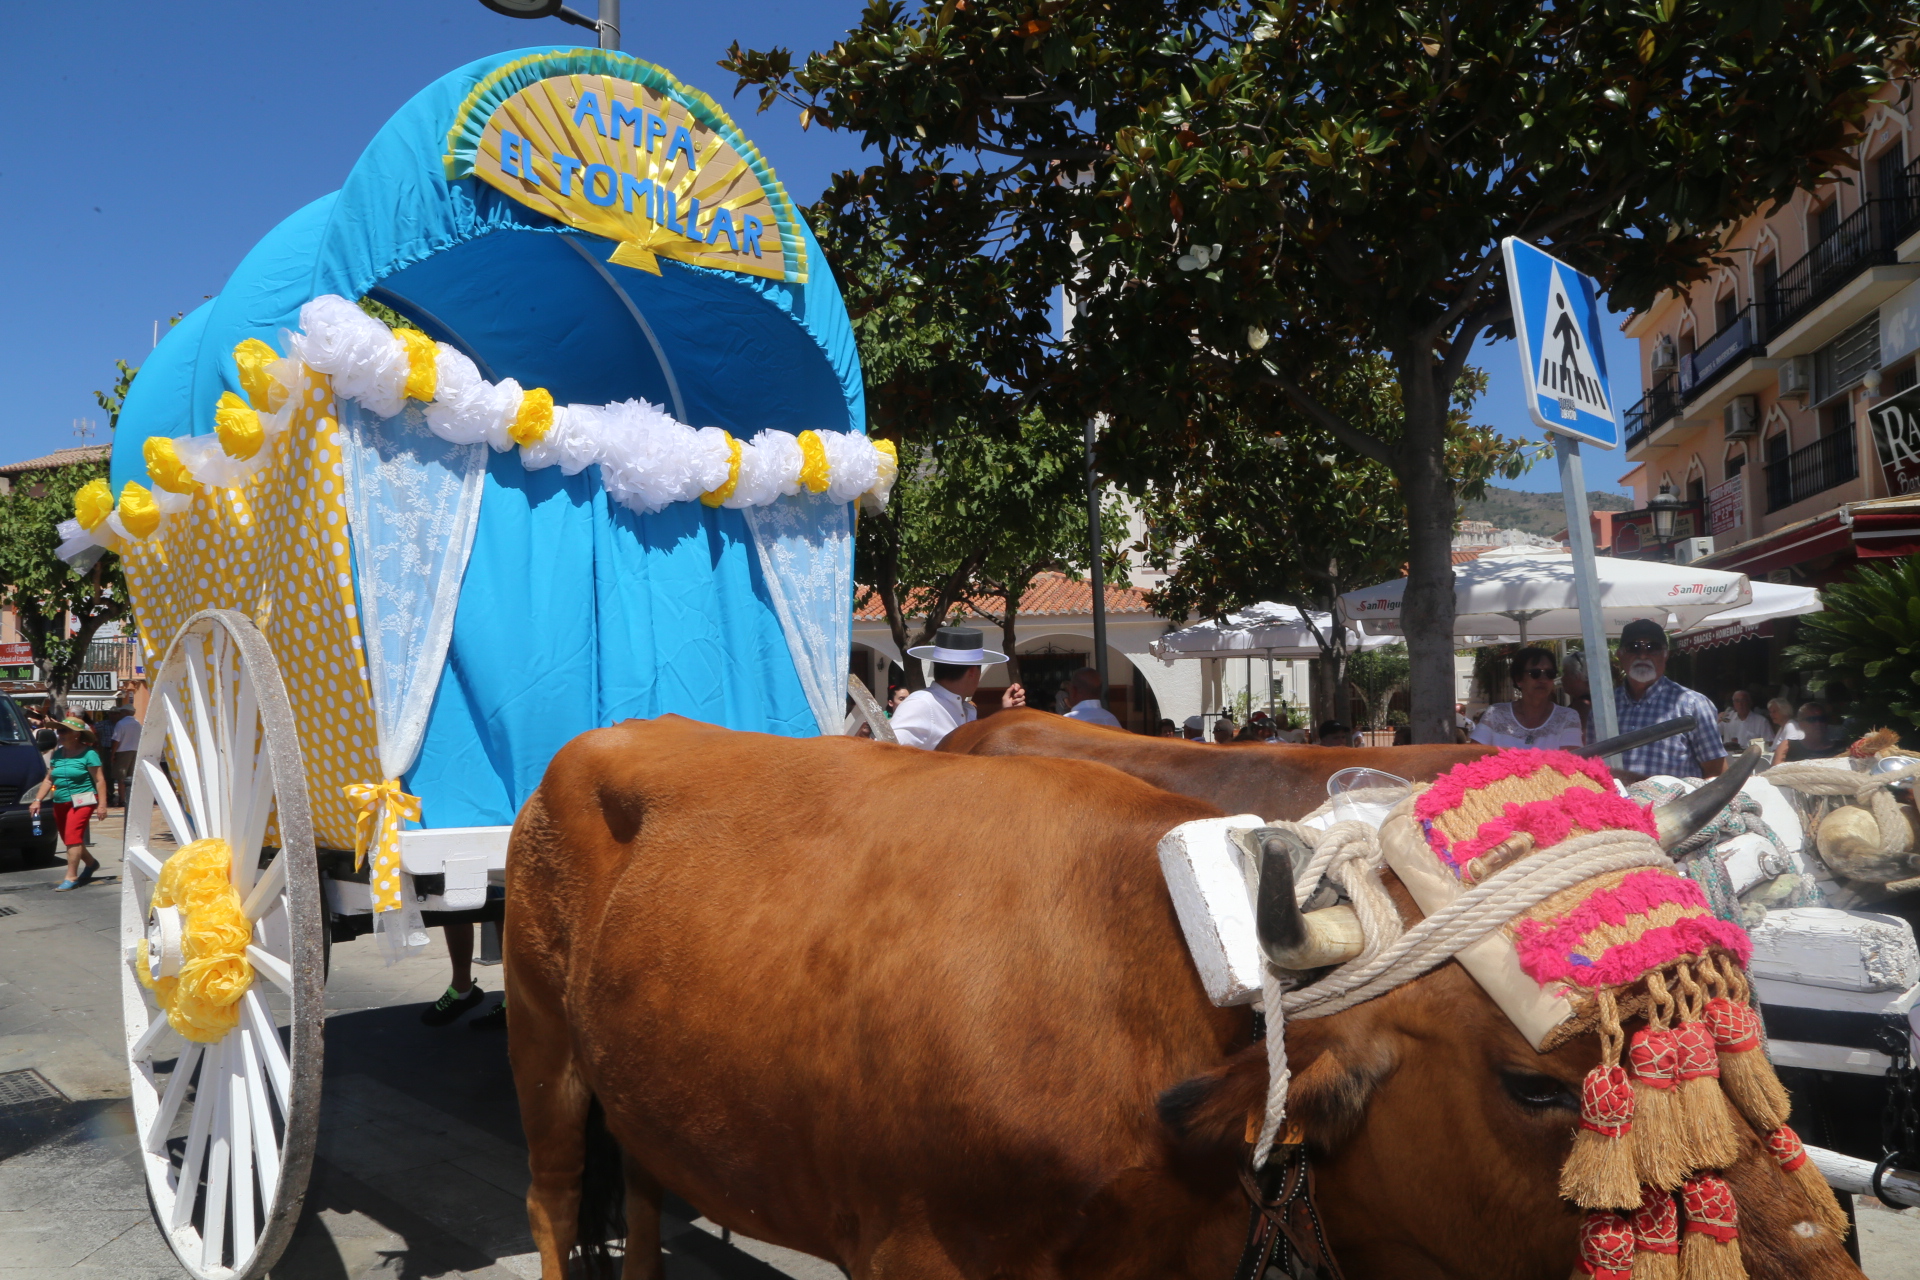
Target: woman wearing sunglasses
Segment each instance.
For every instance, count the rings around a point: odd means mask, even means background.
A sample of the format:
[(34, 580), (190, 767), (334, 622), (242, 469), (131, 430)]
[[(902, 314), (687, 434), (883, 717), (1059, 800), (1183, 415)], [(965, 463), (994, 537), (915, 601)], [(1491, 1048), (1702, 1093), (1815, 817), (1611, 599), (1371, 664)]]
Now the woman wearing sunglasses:
[(1518, 695), (1512, 702), (1490, 705), (1471, 735), (1472, 742), (1506, 748), (1574, 749), (1584, 745), (1579, 713), (1554, 701), (1554, 684), (1558, 674), (1555, 656), (1545, 648), (1527, 647), (1512, 656), (1509, 672)]

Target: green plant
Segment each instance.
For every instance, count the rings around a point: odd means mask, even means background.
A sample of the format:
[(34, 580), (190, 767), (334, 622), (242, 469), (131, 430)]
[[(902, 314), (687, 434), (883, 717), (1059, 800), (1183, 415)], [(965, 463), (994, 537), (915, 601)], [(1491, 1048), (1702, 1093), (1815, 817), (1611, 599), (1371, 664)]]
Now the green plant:
[(1920, 557), (1919, 553), (1891, 563), (1862, 563), (1850, 577), (1823, 589), (1824, 611), (1800, 618), (1797, 641), (1785, 651), (1786, 661), (1817, 694), (1841, 682), (1850, 696), (1832, 708), (1866, 727), (1890, 727), (1911, 741), (1920, 727)]
[(1411, 666), (1407, 648), (1402, 645), (1391, 645), (1354, 654), (1348, 659), (1348, 677), (1366, 704), (1369, 728), (1380, 731), (1391, 726), (1390, 702), (1393, 695), (1408, 686)]
[[(129, 599), (118, 555), (105, 554), (83, 574), (77, 574), (57, 556), (59, 522), (73, 516), (73, 494), (86, 482), (108, 476), (107, 462), (100, 461), (27, 472), (15, 477), (10, 492), (0, 496), (0, 603), (13, 607), (21, 637), (28, 642), (56, 702), (62, 704), (94, 636), (103, 624), (127, 616)], [(66, 625), (69, 616), (77, 626), (70, 636)]]

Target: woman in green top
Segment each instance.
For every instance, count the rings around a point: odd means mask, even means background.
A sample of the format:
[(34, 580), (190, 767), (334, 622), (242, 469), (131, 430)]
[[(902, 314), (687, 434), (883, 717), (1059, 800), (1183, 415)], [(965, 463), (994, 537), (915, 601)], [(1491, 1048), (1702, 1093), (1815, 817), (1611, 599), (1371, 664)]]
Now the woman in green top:
[(49, 760), (49, 771), (30, 801), (30, 812), (37, 817), (43, 801), (51, 795), (54, 822), (67, 850), (67, 876), (55, 891), (69, 891), (90, 881), (101, 865), (86, 849), (89, 821), (105, 792), (102, 762), (94, 747), (93, 730), (75, 716), (57, 722), (59, 741)]

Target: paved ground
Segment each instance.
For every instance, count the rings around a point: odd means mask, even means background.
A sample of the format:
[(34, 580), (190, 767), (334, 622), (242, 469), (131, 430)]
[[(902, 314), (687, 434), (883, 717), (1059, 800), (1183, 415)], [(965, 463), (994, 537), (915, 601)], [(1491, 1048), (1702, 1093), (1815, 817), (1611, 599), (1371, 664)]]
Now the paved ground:
[[(327, 999), (326, 1059), (319, 1150), (302, 1220), (274, 1280), (461, 1277), (507, 1280), (539, 1276), (525, 1220), (526, 1158), (502, 1035), (422, 1027), (416, 1015), (446, 984), (444, 952), (385, 968), (369, 939), (334, 947)], [(0, 1110), (0, 1280), (61, 1276), (84, 1280), (180, 1280), (185, 1274), (150, 1221), (128, 1104), (115, 943), (119, 910), (118, 881), (54, 895), (64, 870), (53, 865), (0, 872), (0, 1073), (32, 1067), (66, 1096), (66, 1102)], [(749, 1240), (723, 1245), (717, 1230), (682, 1207), (668, 1222), (669, 1280), (842, 1280), (837, 1267)], [(94, 829), (105, 876), (118, 874), (118, 816)], [(500, 970), (481, 967), (478, 978), (493, 1004)]]
[[(418, 1007), (437, 996), (445, 981), (444, 961), (425, 957), (385, 969), (368, 939), (333, 950), (319, 1154), (300, 1226), (275, 1280), (427, 1280), (436, 1276), (515, 1280), (539, 1275), (525, 1228), (526, 1163), (502, 1036), (418, 1024)], [(0, 1073), (32, 1067), (66, 1096), (63, 1102), (0, 1109), (0, 1280), (61, 1276), (85, 1280), (177, 1280), (184, 1275), (150, 1221), (128, 1108), (114, 940), (118, 925), (118, 882), (53, 895), (61, 868), (50, 866), (0, 872)], [(840, 1280), (838, 1270), (815, 1259), (736, 1238), (734, 1248), (683, 1207), (667, 1224), (668, 1280)], [(1895, 1214), (1862, 1199), (1859, 1213), (1865, 1270), (1872, 1280), (1920, 1280), (1920, 1211)], [(95, 828), (105, 875), (118, 875), (118, 817)], [(481, 968), (481, 986), (498, 990), (498, 969)]]

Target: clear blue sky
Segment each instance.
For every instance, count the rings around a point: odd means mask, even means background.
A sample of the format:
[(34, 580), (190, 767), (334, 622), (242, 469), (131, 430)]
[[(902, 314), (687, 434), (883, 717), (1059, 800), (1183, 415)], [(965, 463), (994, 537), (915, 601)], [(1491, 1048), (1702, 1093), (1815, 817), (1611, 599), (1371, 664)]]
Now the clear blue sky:
[[(0, 311), (0, 461), (14, 461), (74, 444), (73, 420), (95, 419), (97, 442), (107, 437), (92, 391), (111, 384), (115, 358), (138, 364), (152, 345), (154, 328), (216, 293), (244, 253), (279, 220), (339, 185), (368, 139), (407, 98), (437, 77), (475, 58), (510, 48), (590, 43), (590, 32), (553, 20), (526, 22), (495, 15), (473, 0), (198, 0), (188, 4), (101, 0), (84, 6), (49, 0), (5, 0), (0, 9), (0, 115), (12, 122), (0, 152), (0, 231), (6, 286)], [(752, 48), (783, 44), (802, 52), (828, 45), (859, 17), (860, 0), (745, 0), (732, 6), (626, 3), (624, 51), (660, 64), (725, 103), (777, 169), (796, 201), (811, 203), (834, 171), (860, 162), (854, 142), (820, 129), (802, 133), (793, 110), (782, 105), (758, 117), (715, 63), (735, 38)], [(1479, 355), (1494, 380), (1478, 416), (1512, 434), (1535, 436), (1521, 407), (1511, 343)], [(1631, 346), (1622, 339), (1609, 352), (1622, 405), (1639, 397)], [(1617, 456), (1589, 456), (1591, 487), (1609, 487), (1623, 468)], [(1558, 488), (1553, 468), (1543, 465), (1519, 483), (1534, 490)]]

